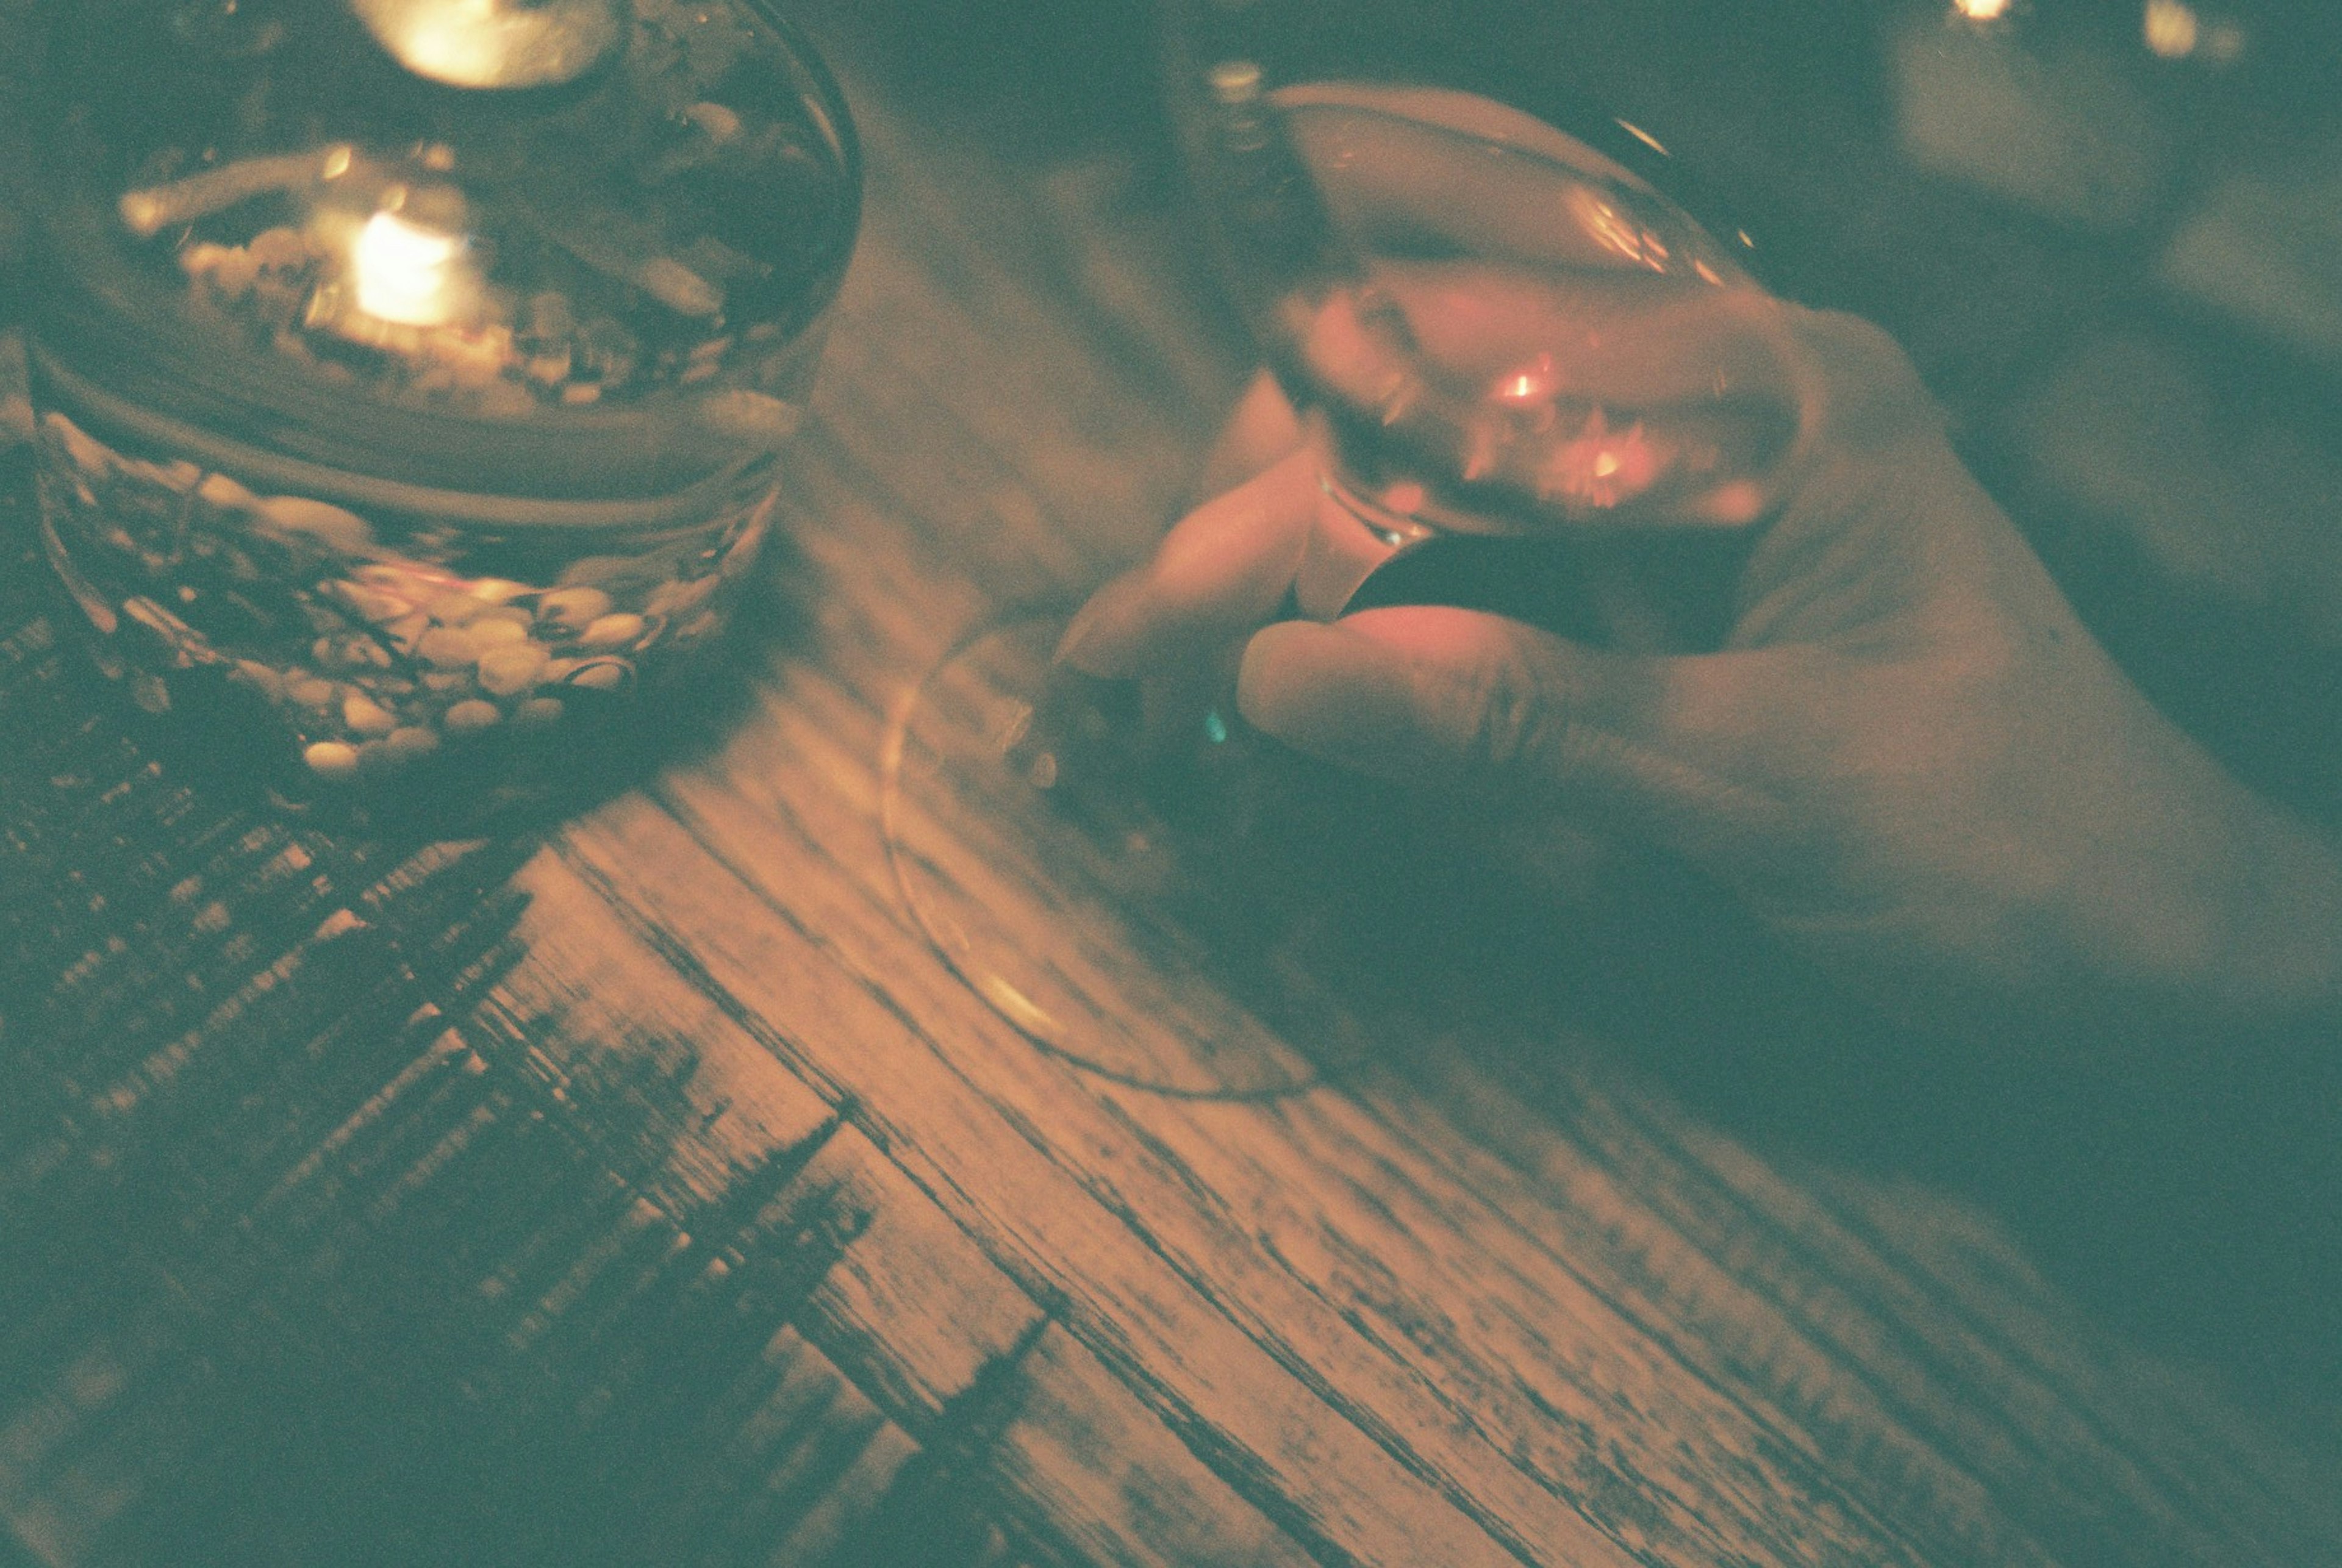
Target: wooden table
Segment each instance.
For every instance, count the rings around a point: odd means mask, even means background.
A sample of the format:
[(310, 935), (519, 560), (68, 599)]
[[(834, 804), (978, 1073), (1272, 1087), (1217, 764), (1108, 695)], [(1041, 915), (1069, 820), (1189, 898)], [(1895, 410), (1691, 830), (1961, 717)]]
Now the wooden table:
[[(868, 215), (812, 430), (791, 464), (778, 582), (791, 615), (717, 744), (540, 841), (394, 847), (338, 835), (192, 785), (76, 695), (32, 584), (21, 495), (6, 516), (11, 606), (0, 632), (0, 1563), (2302, 1563), (2342, 1561), (2342, 1473), (2257, 1429), (2206, 1383), (2126, 1348), (1972, 1209), (1930, 1190), (1752, 1148), (1683, 1106), (1634, 1055), (1542, 1028), (1536, 1011), (1374, 993), (1328, 1037), (1276, 1042), (1319, 1079), (1293, 1094), (1231, 1099), (1150, 1093), (1046, 1054), (962, 985), (905, 910), (877, 827), (885, 736), (917, 675), (1000, 606), (1075, 591), (1139, 553), (1167, 518), (1244, 366), (1206, 311), (1159, 207), (1111, 163), (1018, 173), (856, 83), (870, 169)], [(1144, 958), (1044, 919), (1029, 937), (1098, 983), (1148, 976)], [(1126, 1049), (1172, 1075), (1211, 1071), (1176, 1018), (1122, 1017)], [(985, 863), (980, 821), (956, 850)]]

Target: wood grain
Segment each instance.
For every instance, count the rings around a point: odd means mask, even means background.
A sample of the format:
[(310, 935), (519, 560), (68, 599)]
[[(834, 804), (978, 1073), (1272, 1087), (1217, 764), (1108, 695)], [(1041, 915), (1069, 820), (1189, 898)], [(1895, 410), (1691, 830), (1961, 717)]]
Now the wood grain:
[[(1303, 933), (1272, 966), (1226, 931), (1196, 933), (1199, 984), (1323, 1074), (1305, 1092), (1241, 1102), (1150, 1094), (1044, 1052), (966, 989), (904, 907), (879, 831), (880, 755), (908, 692), (972, 628), (1015, 604), (1067, 598), (1142, 551), (1169, 518), (1243, 371), (1157, 192), (1113, 161), (1018, 170), (852, 78), (872, 174), (867, 220), (811, 429), (791, 462), (773, 635), (754, 655), (752, 700), (715, 747), (538, 842), (389, 847), (288, 822), (185, 784), (71, 679), (57, 621), (28, 597), (22, 504), (8, 516), (17, 594), (0, 629), (0, 715), (26, 743), (6, 757), (0, 1036), (0, 1535), (35, 1563), (2181, 1564), (2342, 1563), (2342, 1476), (2328, 1456), (2274, 1439), (2212, 1388), (2127, 1347), (2051, 1287), (1993, 1224), (1943, 1193), (1752, 1150), (1684, 1108), (1644, 1068), (1528, 1009), (1475, 1004), (1355, 944), (1386, 914), (1316, 909), (1370, 888), (1436, 901), (1436, 874), (1395, 850), (1373, 883), (1302, 862), (1228, 873)], [(1100, 997), (1151, 960), (1035, 901), (1026, 938)], [(1172, 1015), (1118, 1018), (1154, 1060), (1209, 1064), (1214, 1044)], [(948, 848), (969, 878), (1003, 857), (998, 824), (973, 818)]]
[[(1078, 183), (1040, 187), (1017, 233), (987, 227), (1008, 196), (936, 217), (946, 188), (892, 165), (889, 125), (873, 120), (879, 196), (847, 323), (886, 323), (883, 345), (842, 329), (819, 440), (800, 465), (793, 497), (815, 644), (776, 666), (770, 697), (720, 756), (569, 834), (560, 852), (593, 864), (604, 894), (752, 1015), (842, 1024), (781, 1029), (774, 1049), (851, 1103), (940, 1205), (1175, 1429), (1316, 1555), (1366, 1561), (1464, 1560), (1458, 1538), (1418, 1533), (1444, 1514), (1521, 1561), (2059, 1561), (2111, 1549), (2131, 1562), (2315, 1557), (2332, 1522), (2275, 1501), (2267, 1456), (2233, 1449), (2104, 1341), (2090, 1348), (1967, 1301), (1877, 1232), (1966, 1236), (1990, 1230), (1944, 1199), (1787, 1179), (1686, 1121), (1646, 1083), (1596, 1074), (1576, 1084), (1572, 1125), (1526, 1108), (1451, 1050), (1444, 1074), (1353, 1073), (1335, 1087), (1270, 1105), (1204, 1105), (1136, 1094), (1040, 1058), (915, 946), (874, 836), (871, 758), (906, 684), (991, 607), (1080, 586), (1168, 512), (1218, 404), (1169, 399), (1171, 346), (1110, 355), (1070, 328), (1112, 307), (1062, 304), (1101, 274), (1126, 279), (1112, 297), (1175, 298), (1177, 280), (1136, 249), (1114, 250)], [(1325, 1410), (1302, 1453), (1260, 1413), (1297, 1394)], [(1346, 1483), (1384, 1456), (1414, 1484), (1373, 1510)], [(755, 916), (698, 887), (721, 875), (755, 894)], [(916, 437), (928, 454), (912, 475), (885, 455)], [(988, 187), (955, 166), (952, 195)]]

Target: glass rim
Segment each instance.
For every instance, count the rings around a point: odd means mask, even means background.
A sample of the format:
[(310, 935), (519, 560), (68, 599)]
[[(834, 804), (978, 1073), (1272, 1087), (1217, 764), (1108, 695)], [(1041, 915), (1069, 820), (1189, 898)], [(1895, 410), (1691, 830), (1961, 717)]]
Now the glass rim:
[(866, 195), (866, 174), (859, 132), (845, 92), (824, 56), (799, 25), (778, 14), (772, 0), (741, 0), (742, 4), (779, 36), (793, 65), (815, 89), (805, 101), (820, 111), (817, 127), (827, 136), (837, 157), (842, 187), (833, 255), (825, 258), (823, 286), (792, 332), (793, 337), (829, 308), (841, 286), (859, 235)]
[[(308, 457), (268, 463), (261, 448), (224, 438), (212, 444), (240, 470), (273, 467), (335, 491), (368, 491), (372, 504), (424, 514), (462, 516), (508, 493), (471, 477), (482, 435), (521, 444), (521, 467), (565, 469), (580, 452), (607, 453), (614, 439), (680, 433), (717, 387), (659, 386), (626, 404), (540, 405), (517, 417), (404, 404), (305, 375), (263, 350), (217, 338), (178, 311), (141, 307), (148, 291), (98, 228), (86, 202), (35, 185), (28, 211), (35, 238), (33, 288), (24, 314), (38, 378), (61, 386), (57, 370), (72, 366), (70, 401), (127, 434), (140, 434), (98, 392), (126, 406), (137, 385), (196, 367), (253, 420), (283, 432), (309, 429)], [(805, 285), (768, 324), (770, 352), (792, 357), (816, 355), (859, 238), (866, 179), (860, 139), (844, 89), (801, 27), (776, 15), (768, 0), (738, 0), (743, 10), (770, 35), (767, 73), (801, 106), (812, 135), (806, 144), (830, 172), (833, 191), (822, 210), (823, 242), (805, 270)], [(680, 445), (660, 438), (661, 453), (596, 495), (592, 485), (543, 506), (495, 506), (498, 526), (562, 530), (662, 524), (667, 497), (722, 482), (759, 454), (761, 440), (713, 435)], [(408, 471), (344, 472), (316, 458), (344, 427), (384, 429), (386, 421), (401, 451), (471, 453), (470, 459), (416, 464)], [(50, 118), (53, 137), (73, 134), (62, 115)]]
[[(1717, 187), (1650, 131), (1615, 113), (1594, 95), (1557, 79), (1543, 88), (1531, 104), (1484, 93), (1441, 73), (1355, 72), (1272, 80), (1262, 66), (1262, 50), (1216, 46), (1225, 43), (1249, 44), (1240, 15), (1264, 0), (1166, 0), (1156, 31), (1159, 100), (1168, 110), (1178, 165), (1192, 180), (1196, 155), (1191, 142), (1193, 114), (1190, 104), (1216, 57), (1247, 60), (1262, 72), (1259, 92), (1271, 101), (1282, 89), (1346, 82), (1363, 86), (1427, 87), (1471, 94), (1529, 116), (1615, 164), (1660, 198), (1681, 210), (1761, 287), (1775, 287), (1759, 239)], [(1406, 116), (1386, 109), (1392, 119)]]

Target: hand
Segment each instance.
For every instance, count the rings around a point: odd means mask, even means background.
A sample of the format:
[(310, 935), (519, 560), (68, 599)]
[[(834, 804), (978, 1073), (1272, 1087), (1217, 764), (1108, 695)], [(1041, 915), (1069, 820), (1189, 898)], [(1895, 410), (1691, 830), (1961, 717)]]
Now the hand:
[(1385, 607), (1323, 624), (1276, 622), (1323, 494), (1290, 408), (1265, 378), (1246, 395), (1206, 474), (1219, 493), (1175, 526), (1151, 560), (1103, 589), (1069, 632), (1062, 656), (1089, 674), (1121, 678), (1155, 671), (1154, 697), (1237, 660), (1240, 710), (1258, 728), (1314, 756), (1446, 796), (1531, 834), (1589, 826), (1671, 850), (1719, 878), (1786, 937), (1886, 994), (2047, 999), (2080, 1008), (2176, 1001), (2227, 1019), (2330, 1009), (2342, 988), (2342, 870), (2331, 842), (2247, 792), (2147, 702), (2091, 638), (2031, 550), (1949, 450), (1937, 413), (1900, 350), (1867, 324), (1782, 305), (1782, 325), (1807, 354), (1819, 399), (1806, 461), (1748, 559), (1726, 646), (1707, 655), (1642, 656), (1571, 644), (1517, 622), (1450, 607)]

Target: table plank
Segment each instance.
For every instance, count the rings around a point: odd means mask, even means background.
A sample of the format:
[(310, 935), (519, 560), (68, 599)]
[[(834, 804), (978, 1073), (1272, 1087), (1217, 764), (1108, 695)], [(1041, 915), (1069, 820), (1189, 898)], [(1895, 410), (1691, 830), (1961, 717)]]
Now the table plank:
[[(1784, 1176), (1689, 1123), (1654, 1089), (1598, 1055), (1575, 1064), (1584, 1124), (1559, 1125), (1468, 1068), (1382, 1073), (1273, 1105), (1206, 1105), (1136, 1094), (1044, 1059), (960, 988), (900, 909), (875, 830), (877, 747), (907, 684), (993, 606), (1072, 589), (1145, 543), (1139, 518), (1166, 515), (1219, 404), (1170, 400), (1165, 381), (1067, 332), (1113, 307), (1064, 300), (1111, 272), (1106, 300), (1162, 299), (1180, 280), (1130, 252), (1072, 275), (1038, 259), (1103, 221), (1099, 181), (1027, 184), (956, 150), (948, 182), (894, 171), (912, 143), (873, 105), (873, 222), (821, 403), (822, 426), (791, 484), (809, 641), (776, 665), (768, 698), (720, 754), (565, 842), (651, 939), (773, 1028), (776, 1051), (881, 1125), (887, 1152), (1084, 1343), (1315, 1551), (1377, 1562), (1423, 1551), (1340, 1490), (1322, 1425), (1301, 1449), (1227, 1403), (1217, 1357), (1232, 1357), (1254, 1402), (1285, 1383), (1365, 1433), (1506, 1553), (1528, 1562), (1626, 1553), (1669, 1561), (2058, 1561), (2119, 1544), (2126, 1561), (2219, 1561), (2243, 1543), (2281, 1559), (2331, 1550), (2332, 1518), (2255, 1453), (2179, 1413), (2156, 1373), (2100, 1337), (2058, 1340), (1998, 1305), (1948, 1301), (1928, 1266), (1871, 1240), (1877, 1210), (1903, 1232), (1968, 1231), (1981, 1222), (1934, 1195), (1871, 1191), (1826, 1201), (1819, 1175)], [(1168, 1313), (1176, 1338), (1142, 1336), (1139, 1323)], [(1205, 335), (1157, 313), (1156, 331)]]
[[(875, 1563), (2194, 1563), (2342, 1562), (2333, 1458), (2273, 1439), (2209, 1386), (2125, 1346), (2047, 1284), (1994, 1224), (1943, 1194), (1751, 1150), (1678, 1104), (1642, 1064), (1539, 1014), (1368, 979), (1335, 936), (1292, 953), (1333, 1016), (1279, 1045), (1325, 1075), (1303, 1094), (1233, 1103), (1147, 1094), (1043, 1054), (966, 989), (904, 908), (877, 826), (885, 737), (921, 673), (1003, 606), (1072, 594), (1148, 546), (1246, 369), (1159, 191), (1113, 158), (1022, 169), (849, 72), (871, 161), (869, 228), (842, 305), (815, 425), (790, 461), (774, 626), (746, 714), (712, 751), (536, 844), (385, 846), (213, 798), (179, 777), (66, 678), (58, 624), (1, 578), (0, 716), (25, 742), (0, 758), (0, 1541), (47, 1565), (361, 1561)], [(1104, 997), (1149, 961), (1044, 913), (1028, 934)], [(1300, 1010), (1205, 935), (1196, 984), (1271, 1034)], [(1117, 1018), (1153, 1061), (1199, 1061), (1192, 1016)], [(949, 848), (970, 875), (1000, 859), (997, 824), (971, 820)], [(19, 495), (5, 514), (12, 563), (31, 564)]]
[[(1357, 1561), (1494, 1563), (1508, 1557), (1464, 1509), (1490, 1510), (1471, 1483), (1484, 1481), (1517, 1529), (1523, 1517), (1578, 1546), (1583, 1562), (1615, 1560), (1574, 1518), (1462, 1438), (1423, 1393), (1372, 1363), (1359, 1369), (1422, 1422), (1434, 1455), (1388, 1451), (1385, 1431), (1331, 1419), (1324, 1395), (1296, 1382), (1321, 1346), (1255, 1336), (1225, 1316), (1179, 1255), (1111, 1192), (1086, 1191), (1082, 1172), (1059, 1163), (1077, 1139), (1111, 1137), (1092, 1091), (968, 998), (936, 959), (923, 965), (927, 994), (908, 1005), (829, 959), (836, 926), (813, 938), (789, 920), (747, 917), (726, 871), (671, 817), (645, 802), (626, 802), (567, 833), (562, 851), (637, 922), (645, 938), (749, 1017), (815, 1020), (815, 1028), (773, 1027), (765, 1041), (795, 1071), (859, 1107), (860, 1124), (963, 1225), (980, 1219), (993, 1261), (1036, 1295), (1063, 1303), (1071, 1327), (1166, 1418), (1243, 1461), (1230, 1483), (1288, 1529)], [(962, 1010), (947, 1043), (916, 1027), (915, 1010)], [(1176, 1174), (1122, 1164), (1120, 1183), (1176, 1184)], [(962, 1064), (962, 1054), (989, 1044), (980, 1073)], [(1246, 1488), (1248, 1481), (1273, 1488), (1267, 1499)], [(1283, 1304), (1306, 1310), (1288, 1288)]]

